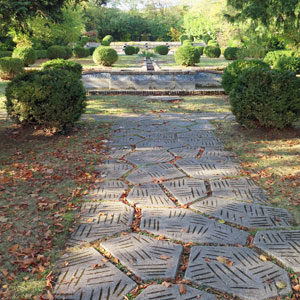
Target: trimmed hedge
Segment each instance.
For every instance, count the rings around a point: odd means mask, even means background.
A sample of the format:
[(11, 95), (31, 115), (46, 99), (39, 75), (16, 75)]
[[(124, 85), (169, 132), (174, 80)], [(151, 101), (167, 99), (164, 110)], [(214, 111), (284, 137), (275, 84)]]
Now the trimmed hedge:
[(191, 40), (184, 40), (182, 44), (184, 46), (193, 46), (193, 44)]
[(252, 59), (250, 60), (237, 60), (233, 62), (226, 67), (222, 76), (222, 85), (226, 94), (229, 94), (232, 89), (234, 84), (241, 72), (245, 70), (256, 66), (262, 68), (269, 70), (270, 66), (266, 63), (260, 60)]
[(48, 54), (47, 50), (35, 50), (37, 58), (38, 59), (46, 59), (48, 55)]
[(234, 60), (238, 59), (238, 53), (240, 49), (236, 47), (230, 47), (226, 48), (224, 52), (224, 56), (226, 60)]
[(141, 49), (137, 46), (133, 48), (135, 48), (135, 54), (138, 54), (140, 50)]
[(135, 51), (135, 47), (128, 45), (127, 45), (124, 50), (125, 54), (127, 55), (131, 55), (135, 54), (136, 50)]
[(204, 52), (204, 47), (202, 46), (196, 46), (195, 48), (198, 52), (200, 56), (202, 56)]
[(110, 35), (106, 35), (102, 40), (101, 45), (104, 46), (109, 46), (113, 40), (113, 37)]
[(168, 46), (164, 45), (158, 45), (160, 46), (156, 46), (154, 49), (154, 52), (159, 54), (162, 55), (167, 55), (169, 51), (169, 50)]
[(30, 66), (28, 65), (34, 64), (37, 58), (35, 50), (31, 47), (18, 47), (20, 48), (15, 48), (12, 55), (13, 58), (18, 58), (22, 60), (23, 60), (25, 66)]
[(217, 41), (215, 40), (210, 40), (207, 42), (207, 46), (211, 46), (215, 47), (220, 48), (220, 47)]
[(6, 106), (7, 112), (11, 119), (19, 124), (26, 125), (26, 124), (39, 125), (55, 128), (62, 129), (74, 124), (80, 117), (86, 106), (86, 92), (81, 81), (73, 73), (63, 70), (45, 70), (43, 71), (33, 71), (17, 77), (10, 82), (6, 89)]
[(12, 51), (8, 51), (4, 50), (6, 51), (0, 51), (0, 58), (5, 57), (12, 57), (12, 53), (14, 53)]
[(180, 41), (183, 46), (183, 42), (186, 40), (190, 40), (189, 36), (184, 34), (180, 36)]
[(0, 58), (0, 77), (1, 79), (10, 80), (14, 78), (16, 76), (20, 74), (24, 73), (24, 65), (23, 60), (22, 60), (18, 58), (6, 57), (2, 57), (4, 58)]
[(57, 70), (57, 69), (61, 70), (65, 70), (71, 72), (79, 78), (83, 77), (82, 76), (82, 65), (76, 62), (66, 60), (62, 59), (55, 59), (46, 62), (42, 64), (42, 70)]
[(294, 56), (289, 57), (283, 56), (282, 56), (275, 62), (274, 67), (275, 68), (283, 71), (284, 70), (289, 70), (294, 72), (298, 74), (300, 74), (300, 57)]
[(296, 78), (295, 73), (289, 71), (269, 70), (259, 67), (253, 67), (243, 71), (236, 81), (232, 90), (229, 95), (232, 112), (236, 117), (237, 122), (246, 127), (255, 127), (259, 126), (264, 127), (281, 129), (291, 125), (295, 121), (297, 120), (300, 114), (300, 78)]
[(206, 46), (204, 49), (204, 53), (207, 57), (212, 58), (219, 58), (221, 54), (221, 49), (219, 47), (211, 46)]
[(93, 59), (96, 64), (106, 66), (110, 66), (114, 64), (118, 59), (118, 55), (116, 51), (112, 48), (105, 46), (100, 46), (94, 51), (93, 55)]
[(276, 51), (272, 51), (268, 52), (264, 58), (264, 61), (270, 65), (273, 66), (277, 60), (281, 57), (286, 56), (284, 57), (296, 56), (294, 55), (299, 56), (294, 51), (286, 50), (280, 50)]
[(177, 64), (187, 66), (193, 66), (200, 61), (200, 57), (199, 53), (195, 47), (191, 46), (180, 46), (175, 53), (174, 57)]
[(90, 48), (89, 49), (89, 55), (91, 55), (92, 56), (96, 48), (97, 47), (92, 47)]
[(55, 45), (50, 47), (47, 50), (47, 55), (49, 59), (55, 59), (59, 58), (64, 59), (68, 59), (72, 57), (72, 50), (70, 47), (64, 46)]
[(89, 49), (83, 47), (77, 46), (75, 47), (74, 47), (73, 51), (73, 55), (77, 58), (81, 58), (88, 57), (90, 54)]

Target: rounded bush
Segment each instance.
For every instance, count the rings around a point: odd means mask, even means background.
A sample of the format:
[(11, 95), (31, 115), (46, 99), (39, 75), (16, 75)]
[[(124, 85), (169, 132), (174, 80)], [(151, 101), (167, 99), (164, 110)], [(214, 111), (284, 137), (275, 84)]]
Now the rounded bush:
[(180, 36), (180, 41), (182, 45), (185, 40), (190, 40), (189, 36), (184, 34)]
[(193, 44), (191, 40), (184, 40), (182, 44), (184, 46), (193, 46)]
[(294, 72), (298, 74), (300, 74), (300, 57), (294, 56), (288, 57), (285, 56), (281, 57), (275, 62), (274, 67), (275, 68), (283, 71), (284, 70), (289, 70)]
[(11, 57), (13, 52), (12, 51), (8, 51), (5, 50), (1, 51), (0, 52), (0, 58), (5, 57)]
[(73, 56), (73, 52), (71, 48), (67, 46), (63, 46), (63, 47), (65, 51), (65, 56), (62, 58), (67, 59), (68, 59), (72, 57)]
[(66, 60), (62, 59), (55, 59), (46, 62), (41, 65), (43, 66), (41, 66), (43, 70), (58, 70), (56, 69), (62, 70), (60, 69), (65, 70), (71, 72), (76, 76), (79, 78), (81, 78), (82, 74), (82, 65), (76, 62)]
[(138, 54), (140, 50), (141, 49), (137, 46), (133, 48), (135, 48), (135, 54)]
[(117, 52), (113, 49), (109, 47), (105, 46), (100, 46), (94, 51), (93, 55), (93, 59), (96, 64), (105, 66), (109, 66), (113, 65), (118, 59), (118, 55)]
[(200, 57), (201, 56), (203, 55), (204, 47), (203, 46), (196, 46), (195, 48), (198, 52)]
[(131, 55), (135, 54), (136, 50), (135, 51), (135, 47), (128, 45), (127, 45), (124, 50), (125, 54), (127, 55)]
[(89, 50), (83, 47), (77, 46), (73, 49), (73, 53), (76, 58), (83, 58), (89, 56)]
[(55, 45), (50, 47), (49, 47), (47, 51), (47, 55), (49, 59), (55, 59), (59, 58), (63, 59), (67, 59), (71, 57), (72, 57), (72, 49), (68, 47), (64, 46), (61, 46)]
[(297, 56), (297, 55), (294, 51), (286, 50), (279, 50), (275, 51), (272, 51), (268, 52), (264, 58), (264, 61), (270, 65), (273, 66), (277, 60), (281, 57), (286, 57)]
[(252, 59), (250, 60), (237, 60), (233, 62), (226, 67), (222, 76), (222, 85), (224, 89), (226, 94), (229, 94), (234, 84), (238, 77), (244, 70), (254, 67), (258, 67), (269, 70), (270, 66), (266, 63), (260, 60)]
[(154, 52), (159, 54), (162, 55), (167, 55), (169, 51), (169, 50), (168, 46), (164, 45), (158, 45), (160, 46), (156, 46), (154, 49)]
[(204, 53), (207, 57), (212, 58), (219, 58), (221, 54), (221, 49), (219, 47), (211, 46), (206, 46), (204, 49)]
[(290, 125), (297, 120), (300, 114), (300, 78), (296, 78), (295, 73), (289, 71), (269, 70), (259, 67), (254, 67), (243, 71), (236, 81), (232, 90), (229, 95), (229, 98), (232, 112), (236, 117), (237, 122), (247, 127), (255, 127), (260, 126), (270, 128), (276, 128), (281, 129)]
[(86, 106), (86, 92), (81, 81), (73, 73), (63, 70), (45, 70), (29, 72), (23, 75), (18, 76), (9, 83), (6, 90), (6, 106), (7, 112), (11, 119), (20, 124), (24, 125), (29, 124), (53, 127), (60, 129), (66, 129), (66, 127), (74, 124), (80, 117)]
[(211, 40), (213, 39), (209, 40), (207, 43), (207, 46), (211, 46), (220, 48), (220, 47), (217, 41), (215, 40)]
[(224, 56), (226, 60), (236, 60), (238, 58), (238, 54), (239, 48), (235, 47), (230, 47), (226, 48), (224, 52)]
[(46, 59), (48, 54), (47, 51), (48, 50), (35, 50), (37, 58), (38, 59)]
[(103, 39), (101, 43), (102, 46), (109, 46), (113, 40), (113, 37), (110, 35), (106, 35)]
[(12, 55), (13, 58), (18, 58), (22, 60), (23, 60), (25, 66), (30, 66), (28, 65), (34, 64), (37, 58), (35, 50), (31, 47), (18, 47), (20, 48), (15, 48)]
[(174, 55), (176, 63), (181, 65), (188, 66), (193, 66), (197, 63), (199, 62), (200, 58), (199, 52), (197, 51), (195, 47), (191, 46), (182, 46), (178, 48)]
[(16, 75), (22, 74), (24, 71), (24, 65), (23, 60), (19, 59), (20, 58), (2, 57), (4, 58), (0, 58), (0, 78), (2, 79), (9, 80), (13, 79)]
[(92, 47), (90, 48), (89, 49), (89, 55), (91, 55), (92, 56), (96, 48), (97, 47)]

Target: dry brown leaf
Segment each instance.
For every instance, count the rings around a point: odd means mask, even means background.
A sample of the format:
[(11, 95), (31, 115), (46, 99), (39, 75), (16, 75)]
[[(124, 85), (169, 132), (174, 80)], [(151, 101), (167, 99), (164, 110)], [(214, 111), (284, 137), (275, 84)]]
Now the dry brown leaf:
[(225, 264), (228, 259), (228, 258), (222, 256), (218, 256), (217, 258), (216, 256), (217, 261), (219, 261), (219, 262), (224, 264), (224, 262)]
[(263, 255), (262, 254), (258, 257), (263, 261), (266, 262), (267, 260), (267, 258)]
[(184, 285), (182, 284), (180, 284), (180, 294), (182, 295), (186, 293), (186, 289)]
[(163, 255), (162, 256), (161, 254), (160, 259), (165, 260), (167, 260), (171, 258), (171, 256)]
[(172, 286), (172, 283), (170, 282), (165, 281), (161, 284), (165, 287), (168, 288)]

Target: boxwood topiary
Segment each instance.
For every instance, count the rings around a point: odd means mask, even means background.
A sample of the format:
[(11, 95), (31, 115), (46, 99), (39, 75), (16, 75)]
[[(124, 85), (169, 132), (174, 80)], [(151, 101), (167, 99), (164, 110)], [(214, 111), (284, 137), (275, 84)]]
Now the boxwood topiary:
[(191, 40), (184, 40), (182, 44), (184, 46), (193, 46), (193, 44)]
[(41, 66), (43, 70), (55, 70), (60, 69), (68, 71), (73, 73), (79, 78), (81, 78), (82, 74), (82, 65), (76, 62), (66, 60), (62, 59), (54, 59), (56, 60), (51, 60), (44, 63)]
[(252, 67), (259, 66), (257, 67), (263, 68), (269, 70), (270, 66), (266, 63), (260, 60), (252, 59), (250, 60), (237, 60), (233, 62), (226, 67), (222, 76), (222, 85), (224, 89), (225, 93), (229, 94), (236, 80), (242, 71), (243, 71)]
[(56, 59), (58, 58), (67, 59), (71, 57), (72, 57), (72, 49), (68, 47), (64, 46), (55, 45), (50, 47), (47, 50), (47, 55), (49, 59)]
[(105, 46), (100, 46), (94, 51), (93, 58), (94, 62), (99, 65), (108, 66), (110, 66), (114, 64), (118, 59), (118, 55), (116, 51), (112, 48)]
[(35, 50), (31, 47), (18, 47), (20, 48), (15, 48), (12, 55), (13, 58), (18, 58), (22, 60), (23, 60), (25, 66), (30, 66), (28, 65), (34, 64), (37, 58)]
[(215, 47), (220, 48), (220, 47), (217, 41), (215, 40), (211, 40), (213, 39), (210, 40), (207, 42), (207, 46), (211, 46)]
[(176, 63), (181, 65), (188, 66), (193, 66), (197, 63), (199, 62), (200, 57), (199, 53), (194, 46), (182, 46), (178, 48), (174, 55)]
[(154, 52), (159, 54), (162, 55), (167, 55), (169, 51), (169, 50), (168, 46), (164, 45), (158, 45), (160, 46), (156, 46), (154, 49)]
[(282, 56), (275, 62), (274, 67), (275, 68), (281, 70), (289, 70), (294, 72), (298, 74), (300, 74), (300, 57), (296, 56), (289, 56), (291, 57)]
[(97, 47), (92, 47), (90, 48), (89, 49), (89, 55), (91, 55), (92, 56), (96, 48)]
[(103, 39), (101, 43), (102, 46), (109, 46), (113, 40), (113, 37), (110, 35), (106, 35)]
[(138, 54), (140, 50), (141, 49), (137, 46), (133, 48), (135, 48), (135, 54)]
[(74, 46), (73, 53), (76, 58), (83, 58), (89, 56), (89, 52), (88, 49), (84, 48), (85, 47), (76, 46), (75, 48)]
[(226, 48), (224, 52), (224, 56), (226, 60), (236, 60), (238, 57), (239, 48), (235, 47), (229, 47), (227, 48)]
[(136, 50), (135, 51), (135, 47), (128, 45), (127, 45), (124, 50), (125, 54), (127, 55), (131, 55), (135, 54)]
[(23, 60), (19, 59), (20, 58), (2, 57), (4, 58), (0, 58), (0, 78), (2, 79), (9, 80), (13, 79), (16, 75), (22, 74), (24, 71), (24, 65)]
[(8, 51), (5, 50), (1, 51), (0, 52), (0, 58), (5, 57), (11, 57), (12, 55), (12, 51)]
[(229, 98), (232, 111), (239, 123), (247, 127), (253, 127), (260, 126), (270, 128), (276, 128), (281, 129), (290, 125), (297, 120), (300, 114), (300, 78), (297, 78), (293, 72), (288, 71), (270, 70), (259, 67), (252, 67), (242, 72), (236, 81), (232, 90), (229, 95)]
[(264, 58), (264, 61), (270, 65), (273, 66), (278, 59), (283, 56), (288, 57), (297, 55), (294, 51), (288, 50), (278, 50), (276, 51), (272, 51), (268, 52)]
[(198, 52), (201, 57), (203, 55), (204, 47), (202, 46), (196, 46), (195, 48)]
[(37, 58), (38, 59), (46, 59), (48, 55), (47, 50), (35, 50)]
[(180, 36), (180, 41), (182, 45), (185, 40), (190, 40), (189, 36), (184, 34)]
[(7, 112), (11, 119), (20, 124), (24, 125), (28, 124), (39, 125), (61, 129), (65, 129), (69, 126), (74, 124), (78, 120), (86, 107), (86, 92), (81, 81), (73, 73), (63, 70), (45, 70), (41, 71), (33, 71), (17, 77), (8, 84), (6, 91), (6, 106)]
[(219, 47), (211, 46), (206, 46), (204, 49), (204, 53), (207, 57), (212, 58), (219, 58), (221, 54), (221, 49)]

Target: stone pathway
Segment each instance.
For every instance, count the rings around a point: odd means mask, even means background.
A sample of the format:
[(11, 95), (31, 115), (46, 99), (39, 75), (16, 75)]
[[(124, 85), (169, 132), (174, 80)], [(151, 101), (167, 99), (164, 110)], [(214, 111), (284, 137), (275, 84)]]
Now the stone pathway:
[[(73, 246), (56, 264), (60, 273), (55, 289), (56, 299), (93, 300), (119, 300), (135, 289), (137, 285), (155, 280), (157, 284), (151, 284), (137, 296), (137, 300), (158, 299), (162, 300), (191, 299), (214, 300), (218, 298), (212, 292), (217, 291), (243, 299), (260, 300), (290, 294), (291, 288), (288, 273), (283, 267), (288, 267), (296, 272), (300, 272), (300, 230), (291, 230), (294, 220), (287, 210), (271, 207), (265, 192), (250, 179), (240, 176), (240, 165), (233, 154), (224, 150), (222, 144), (216, 136), (211, 120), (232, 118), (225, 114), (180, 114), (162, 113), (137, 116), (116, 117), (110, 142), (111, 149), (107, 161), (96, 168), (102, 173), (103, 182), (96, 185), (85, 198), (75, 229), (68, 243)], [(191, 246), (186, 271), (183, 265), (184, 243)], [(249, 247), (249, 234), (248, 230), (265, 229), (256, 234), (253, 246)], [(265, 255), (272, 256), (283, 265), (266, 260)], [(186, 284), (180, 284), (179, 278), (183, 279)], [(93, 247), (89, 242), (97, 242)]]

